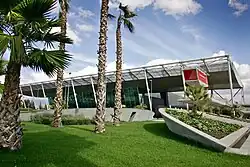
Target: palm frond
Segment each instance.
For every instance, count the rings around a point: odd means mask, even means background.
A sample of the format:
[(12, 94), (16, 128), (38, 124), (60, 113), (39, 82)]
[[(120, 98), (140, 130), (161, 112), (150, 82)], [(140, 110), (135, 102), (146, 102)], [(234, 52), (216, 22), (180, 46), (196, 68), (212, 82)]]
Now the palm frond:
[(108, 15), (108, 19), (113, 20), (117, 17), (115, 16), (114, 15), (109, 13)]
[(37, 71), (41, 71), (45, 72), (48, 76), (53, 76), (58, 69), (63, 69), (67, 68), (71, 59), (71, 55), (68, 54), (61, 50), (57, 50), (51, 51), (41, 50), (37, 48), (35, 48), (27, 55), (26, 60), (23, 65), (26, 67), (29, 67)]
[(19, 14), (24, 18), (26, 22), (31, 22), (35, 21), (36, 22), (44, 20), (50, 17), (53, 10), (55, 9), (56, 5), (56, 1), (54, 0), (23, 0), (12, 10), (15, 12)]
[(138, 15), (129, 9), (128, 5), (124, 6), (120, 3), (119, 8), (124, 14), (124, 17), (128, 19), (129, 18), (131, 18), (136, 16)]
[(8, 35), (7, 35), (0, 31), (0, 56), (2, 57), (8, 47), (8, 45), (12, 37)]
[(0, 94), (3, 94), (4, 88), (4, 84), (0, 84)]
[(6, 73), (6, 69), (8, 64), (8, 61), (1, 58), (0, 59), (0, 76), (3, 75), (7, 74)]
[(135, 28), (132, 22), (129, 20), (125, 18), (123, 18), (124, 27), (128, 29), (131, 33), (134, 33), (135, 32)]
[(1, 2), (0, 9), (0, 13), (5, 14), (9, 13), (14, 7), (22, 1), (24, 0), (2, 0)]
[(66, 36), (63, 36), (61, 32), (56, 32), (50, 33), (50, 32), (42, 34), (41, 32), (39, 33), (40, 32), (36, 33), (30, 34), (29, 38), (33, 40), (31, 41), (38, 42), (44, 42), (46, 46), (47, 45), (51, 45), (54, 42), (61, 42), (69, 44), (72, 44), (73, 42), (73, 40)]

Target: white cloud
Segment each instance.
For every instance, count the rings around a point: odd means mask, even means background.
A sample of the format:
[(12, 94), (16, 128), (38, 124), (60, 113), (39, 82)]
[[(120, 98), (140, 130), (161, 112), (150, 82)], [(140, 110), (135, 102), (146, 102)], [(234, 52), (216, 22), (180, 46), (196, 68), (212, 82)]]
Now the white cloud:
[(87, 18), (95, 16), (95, 15), (92, 11), (83, 9), (82, 7), (78, 7), (77, 10), (78, 8), (78, 13), (80, 17), (85, 18)]
[(227, 55), (227, 53), (223, 50), (221, 50), (218, 52), (213, 53), (212, 57), (223, 56)]
[(70, 25), (67, 25), (67, 33), (70, 38), (74, 41), (74, 44), (79, 44), (82, 40), (83, 39), (79, 38), (78, 32), (72, 29)]
[(80, 30), (84, 32), (92, 32), (94, 30), (94, 26), (93, 25), (83, 24), (77, 24), (76, 27)]
[(232, 8), (236, 10), (234, 13), (234, 15), (239, 16), (244, 12), (247, 10), (248, 10), (248, 4), (245, 4), (238, 1), (240, 0), (229, 0), (228, 5)]
[(116, 8), (117, 6), (117, 2), (120, 2), (124, 4), (129, 6), (132, 10), (145, 8), (146, 7), (150, 5), (153, 5), (155, 9), (160, 9), (167, 15), (178, 16), (182, 16), (192, 14), (194, 15), (200, 12), (202, 8), (201, 4), (200, 4), (194, 0), (135, 0), (112, 0), (110, 3), (110, 7)]
[(80, 20), (78, 21), (85, 20), (91, 18), (93, 18), (95, 15), (96, 14), (91, 11), (86, 9), (85, 9), (81, 7), (75, 7), (73, 6), (71, 11), (69, 12), (68, 17), (71, 19), (76, 20), (74, 19)]
[(164, 11), (166, 15), (181, 16), (192, 14), (194, 15), (198, 13), (199, 13), (202, 8), (201, 4), (200, 4), (194, 0), (156, 0), (154, 4), (155, 7), (163, 10)]
[(73, 60), (80, 62), (85, 62), (93, 64), (97, 64), (97, 54), (95, 58), (94, 56), (92, 57), (88, 56), (82, 53), (74, 53), (72, 52), (69, 54), (73, 55)]
[(155, 1), (153, 0), (111, 0), (110, 3), (110, 7), (117, 8), (119, 4), (119, 2), (120, 2), (125, 5), (128, 5), (131, 10), (135, 10), (136, 8), (141, 9), (152, 4)]
[(200, 34), (200, 33), (198, 29), (192, 26), (188, 25), (183, 25), (182, 27), (181, 25), (181, 30), (183, 33), (187, 33), (191, 35), (195, 40), (196, 41), (198, 41), (205, 38)]
[(144, 65), (147, 66), (152, 66), (162, 64), (172, 63), (177, 62), (180, 60), (175, 60), (161, 59), (154, 59), (156, 60), (149, 61), (149, 62)]
[[(79, 38), (78, 33), (80, 33), (72, 29), (70, 25), (68, 23), (67, 25), (67, 36), (71, 38), (73, 40), (74, 44), (79, 44), (82, 40), (83, 39)], [(52, 28), (51, 32), (53, 33), (54, 32), (60, 32), (61, 31), (60, 27), (56, 27)]]

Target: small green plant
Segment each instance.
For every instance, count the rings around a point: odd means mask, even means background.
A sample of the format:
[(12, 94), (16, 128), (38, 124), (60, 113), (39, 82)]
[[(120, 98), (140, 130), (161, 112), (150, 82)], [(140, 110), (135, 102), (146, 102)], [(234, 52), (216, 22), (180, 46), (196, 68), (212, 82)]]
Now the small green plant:
[(211, 100), (210, 99), (206, 88), (202, 86), (192, 86), (190, 85), (186, 87), (185, 95), (191, 100), (193, 105), (191, 115), (194, 116), (198, 115), (197, 112), (198, 111), (204, 112), (204, 111), (208, 106), (209, 105)]

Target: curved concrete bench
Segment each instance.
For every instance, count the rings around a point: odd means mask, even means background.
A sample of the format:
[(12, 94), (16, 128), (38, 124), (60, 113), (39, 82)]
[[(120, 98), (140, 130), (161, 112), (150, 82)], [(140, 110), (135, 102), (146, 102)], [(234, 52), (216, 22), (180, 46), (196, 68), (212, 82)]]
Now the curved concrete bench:
[(171, 131), (174, 133), (192, 140), (200, 143), (208, 147), (211, 147), (218, 151), (219, 151), (223, 152), (226, 148), (227, 146), (218, 139), (207, 134), (177, 119), (166, 113), (165, 108), (158, 109), (161, 114), (166, 124), (170, 131)]

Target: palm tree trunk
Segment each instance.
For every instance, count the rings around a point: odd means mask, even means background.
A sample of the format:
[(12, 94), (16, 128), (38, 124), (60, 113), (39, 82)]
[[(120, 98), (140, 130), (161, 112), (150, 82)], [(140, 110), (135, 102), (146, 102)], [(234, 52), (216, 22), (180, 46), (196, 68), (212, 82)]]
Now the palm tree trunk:
[(56, 92), (56, 96), (54, 100), (55, 102), (55, 106), (54, 117), (52, 125), (54, 127), (62, 127), (62, 123), (61, 118), (63, 107), (63, 70), (61, 69), (60, 68), (57, 72), (57, 80), (56, 85), (57, 83), (56, 87), (57, 86)]
[(122, 49), (121, 32), (121, 14), (120, 17), (118, 19), (116, 34), (116, 76), (115, 93), (115, 103), (114, 107), (113, 122), (114, 125), (119, 126), (120, 124), (121, 109), (122, 105), (121, 97), (122, 85)]
[[(63, 69), (59, 69), (57, 72), (57, 80), (56, 85), (57, 87), (56, 92), (56, 96), (54, 100), (55, 102), (55, 106), (54, 117), (52, 125), (54, 127), (62, 127), (62, 123), (61, 118), (63, 107), (63, 73), (64, 75)], [(63, 36), (67, 35), (66, 34), (67, 28), (66, 26), (67, 22), (67, 17), (66, 0), (62, 0), (61, 9), (61, 31)], [(60, 50), (65, 50), (65, 43), (60, 42)]]
[(108, 24), (107, 26), (108, 20), (108, 8), (109, 0), (102, 0), (101, 10), (100, 25), (99, 47), (98, 55), (99, 53), (98, 62), (98, 72), (97, 91), (97, 106), (95, 118), (94, 117), (96, 126), (94, 131), (97, 133), (101, 133), (105, 132), (105, 97), (106, 93), (105, 84), (106, 61), (107, 53), (107, 49), (106, 45), (107, 41), (107, 36)]
[(21, 126), (21, 122), (19, 118), (20, 114), (20, 102), (21, 97), (18, 93), (20, 80), (20, 75), (21, 65), (16, 63), (10, 62), (9, 63), (7, 68), (7, 72), (5, 76), (5, 81), (4, 85), (5, 87), (2, 98), (0, 104), (0, 148), (6, 148), (12, 150), (17, 150), (21, 148), (22, 144), (22, 135), (23, 135)]

